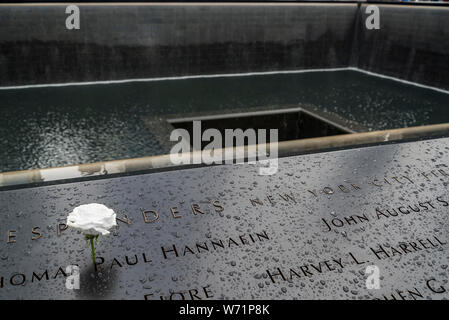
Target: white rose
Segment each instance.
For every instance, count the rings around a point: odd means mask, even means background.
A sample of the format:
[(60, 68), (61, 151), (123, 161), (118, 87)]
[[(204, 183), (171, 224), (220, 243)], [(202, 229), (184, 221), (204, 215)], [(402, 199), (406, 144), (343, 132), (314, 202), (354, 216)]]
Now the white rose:
[(115, 212), (104, 205), (95, 203), (87, 204), (76, 207), (69, 215), (67, 218), (67, 225), (82, 231), (85, 235), (89, 236), (108, 235), (111, 228), (117, 225), (116, 220), (116, 216)]

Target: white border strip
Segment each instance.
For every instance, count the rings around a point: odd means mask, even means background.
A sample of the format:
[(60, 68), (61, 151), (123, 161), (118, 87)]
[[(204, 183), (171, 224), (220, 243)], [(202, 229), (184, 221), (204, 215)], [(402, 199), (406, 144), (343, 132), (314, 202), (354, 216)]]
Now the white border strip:
[(145, 78), (100, 81), (80, 82), (64, 83), (44, 84), (9, 86), (0, 87), (0, 90), (21, 89), (34, 88), (51, 87), (74, 86), (105, 84), (114, 84), (138, 82), (165, 81), (208, 78), (237, 77), (266, 75), (283, 74), (310, 73), (308, 72), (328, 72), (348, 70), (350, 69), (346, 67), (341, 68), (335, 68), (313, 69), (296, 70), (274, 71), (255, 72), (243, 73), (216, 74), (206, 75), (193, 75), (181, 76), (167, 77)]
[(418, 87), (432, 90), (447, 94), (449, 94), (449, 90), (447, 90), (439, 88), (418, 83), (394, 77), (381, 74), (361, 69), (353, 67), (349, 67), (346, 69), (356, 71), (369, 75), (378, 77), (395, 81), (410, 85), (416, 86)]
[(117, 84), (126, 83), (141, 82), (164, 81), (169, 81), (193, 79), (214, 78), (237, 77), (257, 76), (283, 74), (295, 74), (319, 72), (352, 71), (357, 71), (369, 75), (391, 80), (418, 87), (435, 91), (449, 95), (449, 91), (439, 88), (405, 80), (398, 78), (377, 73), (353, 67), (343, 67), (341, 68), (306, 69), (300, 70), (268, 71), (260, 72), (238, 73), (221, 74), (201, 75), (194, 75), (171, 77), (143, 78), (131, 79), (113, 80), (101, 81), (79, 82), (60, 83), (46, 84), (22, 85), (16, 86), (0, 86), (0, 90), (7, 90), (54, 87), (79, 86)]

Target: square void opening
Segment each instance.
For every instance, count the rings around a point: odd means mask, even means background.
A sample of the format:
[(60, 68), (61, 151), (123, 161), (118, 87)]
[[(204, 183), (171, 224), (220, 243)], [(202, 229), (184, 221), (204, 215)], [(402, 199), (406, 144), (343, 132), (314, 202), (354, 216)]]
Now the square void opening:
[[(201, 133), (210, 128), (219, 130), (223, 138), (223, 145), (224, 147), (225, 129), (240, 129), (244, 130), (249, 129), (267, 129), (267, 135), (266, 142), (270, 142), (269, 129), (278, 129), (278, 141), (284, 141), (329, 136), (352, 133), (354, 132), (339, 125), (303, 109), (297, 108), (272, 111), (266, 111), (207, 116), (178, 119), (171, 119), (167, 121), (175, 128), (184, 129), (188, 131), (191, 138), (193, 134), (193, 120), (201, 120)], [(209, 142), (202, 142), (203, 149)], [(266, 141), (261, 141), (257, 143), (263, 143)]]

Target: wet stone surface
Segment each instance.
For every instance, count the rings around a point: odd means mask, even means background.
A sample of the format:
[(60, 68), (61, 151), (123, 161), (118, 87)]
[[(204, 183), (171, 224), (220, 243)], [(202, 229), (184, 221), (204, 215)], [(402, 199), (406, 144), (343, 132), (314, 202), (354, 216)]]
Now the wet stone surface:
[[(449, 229), (449, 139), (432, 140), (283, 158), (279, 160), (279, 172), (271, 176), (260, 176), (256, 165), (228, 165), (6, 191), (0, 192), (0, 299), (28, 298), (85, 299), (125, 298), (130, 299), (321, 299), (441, 299), (448, 298)], [(64, 226), (68, 213), (76, 206), (92, 202), (103, 203), (118, 212), (118, 227), (111, 235), (100, 238), (97, 247), (97, 272), (93, 266), (88, 245), (78, 232)], [(70, 265), (80, 265), (80, 290), (66, 289), (66, 268)], [(378, 267), (380, 289), (367, 289), (366, 281), (373, 272), (366, 273), (368, 265)]]

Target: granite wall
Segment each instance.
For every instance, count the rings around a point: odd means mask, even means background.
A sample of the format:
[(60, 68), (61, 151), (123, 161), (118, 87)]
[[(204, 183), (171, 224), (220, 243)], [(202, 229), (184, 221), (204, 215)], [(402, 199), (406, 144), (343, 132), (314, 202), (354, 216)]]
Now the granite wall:
[[(449, 89), (449, 6), (415, 6), (393, 5), (378, 5), (380, 12), (380, 30), (366, 30), (363, 18), (359, 23), (357, 38), (354, 42), (355, 62), (353, 59), (353, 66), (366, 70), (415, 82), (434, 86), (442, 88)], [(361, 17), (365, 16), (366, 5), (361, 5)]]
[(65, 26), (65, 5), (0, 5), (0, 84), (5, 85), (103, 80), (259, 71), (316, 68), (343, 67), (348, 64), (348, 53), (350, 49), (356, 4), (326, 4), (206, 5), (181, 4), (167, 5), (102, 5), (80, 4), (81, 30), (67, 30)]
[(268, 4), (80, 4), (81, 16), (81, 30), (66, 30), (66, 5), (57, 4), (39, 5), (28, 4), (14, 5), (0, 5), (0, 86), (109, 80), (207, 74), (232, 73), (319, 68), (331, 68), (352, 66), (409, 80), (442, 87), (449, 88), (448, 66), (449, 50), (449, 7), (381, 5), (381, 30), (366, 30), (364, 26), (364, 5), (341, 3), (290, 3)]

